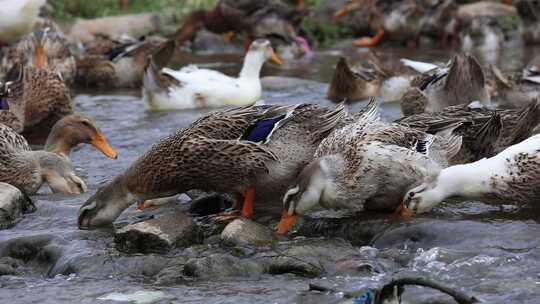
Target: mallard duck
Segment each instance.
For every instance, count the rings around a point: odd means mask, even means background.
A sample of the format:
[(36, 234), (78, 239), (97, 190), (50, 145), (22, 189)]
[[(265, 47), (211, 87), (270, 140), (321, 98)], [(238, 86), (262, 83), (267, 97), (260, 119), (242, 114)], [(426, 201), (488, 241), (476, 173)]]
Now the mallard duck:
[(43, 151), (32, 151), (27, 142), (23, 137), (7, 126), (0, 124), (0, 182), (8, 183), (20, 189), (29, 195), (37, 192), (43, 183), (47, 183), (53, 192), (58, 192), (79, 194), (85, 192), (87, 188), (84, 182), (76, 174), (69, 160), (55, 153)]
[(234, 78), (213, 70), (200, 69), (192, 65), (185, 67), (178, 71), (167, 68), (159, 70), (155, 64), (149, 64), (145, 71), (143, 85), (143, 100), (147, 110), (172, 110), (211, 107), (218, 107), (228, 105), (244, 106), (253, 104), (260, 99), (261, 94), (260, 71), (266, 60), (270, 59), (277, 64), (281, 64), (280, 60), (275, 54), (268, 40), (261, 39), (254, 41), (245, 57), (243, 66), (238, 78)]
[(329, 209), (347, 209), (355, 211), (370, 210), (380, 210), (393, 211), (398, 207), (405, 192), (412, 186), (419, 183), (431, 172), (437, 172), (459, 151), (462, 137), (451, 134), (456, 125), (451, 126), (435, 135), (433, 135), (397, 124), (389, 124), (378, 121), (377, 104), (372, 101), (369, 106), (374, 110), (365, 112), (356, 122), (336, 130), (321, 142), (314, 155), (314, 160), (306, 166), (283, 197), (284, 208), (282, 218), (278, 226), (278, 233), (285, 234), (295, 222), (295, 218), (318, 206)]
[(532, 45), (540, 43), (540, 3), (536, 1), (526, 0), (515, 0), (514, 3), (518, 13), (521, 21), (519, 29), (523, 40), (526, 44)]
[(476, 108), (457, 106), (448, 107), (437, 113), (427, 113), (411, 115), (397, 120), (394, 122), (413, 128), (425, 131), (432, 134), (436, 133), (441, 127), (460, 122), (460, 126), (455, 129), (454, 133), (463, 137), (463, 143), (461, 149), (450, 161), (451, 164), (462, 164), (476, 161), (482, 158), (493, 156), (511, 145), (518, 143), (532, 135), (535, 128), (540, 122), (540, 101), (534, 101), (527, 107), (517, 110), (492, 110), (484, 108)]
[(409, 88), (412, 77), (405, 75), (396, 76), (393, 72), (383, 66), (377, 56), (371, 53), (369, 59), (361, 66), (353, 68), (349, 67), (345, 58), (341, 57), (336, 66), (333, 76), (326, 93), (328, 99), (334, 102), (340, 102), (346, 100), (347, 102), (363, 100), (372, 97), (380, 96), (383, 101), (393, 101), (400, 100), (405, 91)]
[(112, 159), (117, 159), (117, 154), (109, 144), (106, 138), (93, 120), (80, 114), (72, 114), (67, 116), (66, 116), (56, 122), (47, 138), (44, 148), (45, 151), (55, 153), (69, 159), (70, 154), (72, 149), (79, 144), (84, 143), (92, 145), (106, 156)]
[[(469, 104), (475, 101), (479, 101), (482, 105), (487, 106), (489, 103), (489, 96), (486, 87), (484, 73), (481, 66), (473, 56), (464, 54), (456, 54), (445, 67), (437, 67), (426, 72), (426, 68), (430, 66), (429, 64), (407, 60), (402, 60), (403, 63), (423, 73), (414, 79), (411, 83), (413, 93), (408, 92), (401, 101), (402, 112), (405, 114), (411, 114), (424, 112), (437, 112), (448, 106), (463, 104)], [(425, 100), (418, 101), (412, 98), (410, 94), (414, 97), (425, 98)], [(418, 107), (425, 103), (425, 108)], [(417, 90), (422, 91), (419, 95)]]
[(8, 72), (6, 85), (9, 91), (6, 103), (10, 111), (14, 113), (23, 123), (23, 128), (22, 135), (33, 144), (43, 144), (52, 127), (58, 120), (67, 115), (72, 114), (71, 99), (70, 92), (66, 84), (58, 73), (42, 67), (24, 66), (18, 63)]
[(2, 3), (2, 10), (0, 10), (0, 44), (6, 45), (14, 42), (29, 32), (30, 32), (35, 23), (38, 19), (38, 17), (41, 7), (46, 4), (46, 0), (4, 0)]
[(429, 211), (447, 198), (454, 197), (465, 199), (473, 199), (503, 203), (514, 202), (521, 204), (537, 204), (540, 198), (540, 135), (535, 135), (519, 143), (509, 147), (493, 157), (484, 159), (468, 164), (452, 166), (442, 170), (434, 177), (426, 181), (422, 184), (409, 190), (403, 198), (404, 204), (402, 214), (406, 216), (413, 214), (424, 213)]
[[(146, 39), (144, 38), (137, 40), (127, 40), (118, 46), (109, 48), (115, 44), (97, 45), (91, 45), (86, 55), (76, 57), (77, 69), (76, 83), (80, 86), (87, 87), (114, 88), (139, 88), (142, 84), (143, 76), (148, 57), (165, 46), (174, 43), (169, 40), (164, 40), (156, 38), (152, 39)], [(99, 54), (94, 53), (100, 50), (108, 52)]]
[(537, 56), (520, 72), (505, 74), (494, 65), (490, 65), (491, 77), (491, 81), (497, 106), (501, 108), (520, 108), (528, 104), (532, 101), (540, 98), (540, 56)]
[(289, 184), (306, 164), (310, 161), (318, 143), (340, 122), (344, 115), (343, 104), (332, 110), (313, 105), (303, 104), (286, 106), (256, 106), (230, 109), (209, 114), (199, 119), (188, 127), (178, 131), (160, 141), (133, 163), (129, 168), (82, 205), (79, 211), (78, 222), (80, 229), (86, 229), (112, 223), (122, 211), (133, 203), (161, 197), (171, 196), (193, 189), (229, 193), (238, 195), (239, 201), (237, 208), (242, 209), (242, 216), (251, 217), (254, 200), (273, 202), (281, 197)]
[(242, 0), (219, 0), (212, 10), (200, 10), (192, 12), (186, 19), (182, 25), (175, 34), (176, 46), (179, 47), (185, 42), (194, 38), (197, 32), (203, 28), (215, 33), (223, 34), (226, 40), (230, 40), (233, 34), (237, 33), (244, 36), (244, 46), (247, 49), (253, 40), (262, 38), (269, 39), (277, 39), (272, 42), (279, 42), (285, 44), (295, 44), (295, 38), (301, 21), (305, 14), (304, 10), (292, 7), (278, 0), (266, 0), (262, 1)]
[(372, 47), (377, 45), (384, 36), (388, 41), (411, 42), (416, 43), (420, 35), (441, 39), (444, 43), (447, 37), (454, 34), (452, 24), (453, 16), (457, 8), (454, 1), (448, 0), (424, 1), (393, 1), (363, 0), (353, 0), (347, 1), (344, 6), (336, 11), (334, 15), (335, 18), (340, 18), (352, 12), (360, 11), (360, 16), (367, 20), (371, 31), (376, 34), (372, 37), (363, 37), (353, 41), (353, 46), (366, 47)]
[(75, 59), (71, 54), (67, 39), (58, 26), (53, 21), (47, 20), (36, 23), (33, 30), (8, 50), (7, 55), (2, 58), (1, 70), (5, 73), (16, 64), (32, 66), (41, 66), (50, 69), (59, 73), (67, 84), (71, 84), (74, 79), (76, 71)]

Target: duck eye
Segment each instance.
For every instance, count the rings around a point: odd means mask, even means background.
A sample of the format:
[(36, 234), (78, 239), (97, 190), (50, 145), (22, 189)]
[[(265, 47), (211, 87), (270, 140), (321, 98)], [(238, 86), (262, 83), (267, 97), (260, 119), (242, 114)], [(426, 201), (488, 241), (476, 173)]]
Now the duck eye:
[(415, 193), (416, 192), (410, 192), (409, 195), (409, 197), (412, 197), (410, 198), (414, 197)]

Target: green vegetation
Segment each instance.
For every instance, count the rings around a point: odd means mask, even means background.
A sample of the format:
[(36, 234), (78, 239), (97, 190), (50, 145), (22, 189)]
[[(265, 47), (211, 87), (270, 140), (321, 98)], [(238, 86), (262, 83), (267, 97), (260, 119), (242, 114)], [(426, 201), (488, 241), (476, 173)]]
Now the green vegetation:
[(211, 7), (215, 4), (216, 0), (129, 0), (129, 4), (127, 10), (123, 10), (120, 6), (120, 0), (48, 0), (51, 10), (50, 14), (52, 18), (61, 22), (69, 21), (75, 18), (94, 18), (133, 13), (160, 11), (173, 8), (179, 15), (183, 15), (195, 9), (207, 8)]

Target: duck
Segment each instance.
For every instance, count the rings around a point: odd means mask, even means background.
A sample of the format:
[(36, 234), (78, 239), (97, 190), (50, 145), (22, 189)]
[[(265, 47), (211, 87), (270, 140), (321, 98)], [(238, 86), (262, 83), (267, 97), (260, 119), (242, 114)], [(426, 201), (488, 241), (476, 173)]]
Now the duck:
[(226, 0), (221, 0), (216, 3), (214, 8), (210, 10), (197, 10), (188, 15), (180, 28), (176, 31), (175, 35), (176, 47), (180, 48), (185, 42), (193, 39), (198, 31), (204, 28), (214, 33), (223, 34), (225, 40), (229, 41), (235, 33), (243, 36), (246, 51), (254, 39), (273, 39), (275, 44), (277, 42), (284, 45), (296, 45), (302, 49), (304, 44), (297, 44), (295, 39), (297, 36), (297, 29), (306, 13), (301, 2), (297, 2), (297, 7), (293, 7), (278, 0), (253, 1), (249, 0), (236, 1)]
[(400, 214), (404, 217), (409, 217), (418, 214), (429, 212), (447, 198), (472, 199), (496, 203), (503, 203), (514, 202), (520, 205), (531, 204), (536, 204), (540, 199), (540, 135), (535, 135), (505, 149), (493, 157), (481, 159), (473, 163), (451, 166), (442, 170), (430, 179), (425, 181), (420, 185), (409, 190), (403, 197), (403, 208)]
[(521, 108), (540, 97), (539, 89), (540, 83), (540, 56), (536, 56), (527, 64), (521, 72), (506, 74), (500, 71), (498, 67), (494, 65), (490, 65), (493, 86), (495, 91), (497, 106), (501, 108)]
[(1, 71), (5, 74), (12, 67), (16, 64), (32, 66), (36, 66), (35, 60), (43, 60), (44, 62), (39, 64), (59, 73), (64, 81), (69, 85), (73, 83), (76, 72), (76, 64), (74, 56), (72, 56), (67, 39), (57, 24), (50, 20), (45, 19), (36, 23), (32, 31), (26, 35), (13, 46), (8, 49), (6, 56), (3, 57), (1, 63)]
[(76, 194), (84, 193), (87, 189), (86, 185), (82, 179), (77, 176), (69, 160), (55, 153), (43, 151), (32, 151), (29, 146), (28, 142), (19, 134), (12, 129), (0, 123), (0, 182), (4, 182), (12, 185), (29, 195), (35, 194), (39, 190), (43, 183), (47, 183), (53, 192)]
[(365, 100), (371, 97), (381, 97), (383, 101), (399, 101), (410, 85), (411, 77), (407, 75), (399, 75), (387, 68), (383, 67), (379, 59), (374, 53), (370, 52), (368, 60), (364, 62), (361, 66), (356, 66), (354, 69), (349, 66), (345, 57), (340, 57), (333, 74), (332, 79), (327, 89), (326, 94), (328, 99), (334, 102), (340, 102), (344, 100), (351, 102)]
[(313, 161), (306, 166), (290, 186), (283, 197), (283, 213), (277, 228), (279, 234), (286, 234), (294, 224), (297, 217), (316, 207), (331, 209), (343, 209), (353, 211), (375, 210), (382, 211), (394, 211), (399, 205), (404, 194), (410, 187), (419, 183), (431, 172), (436, 172), (448, 165), (448, 161), (460, 150), (462, 138), (452, 132), (459, 124), (451, 125), (434, 135), (400, 125), (387, 123), (379, 121), (378, 106), (373, 98), (368, 106), (371, 110), (365, 112), (354, 122), (334, 131), (320, 143), (313, 157)]
[[(84, 54), (76, 57), (77, 73), (75, 82), (78, 86), (90, 88), (96, 87), (104, 89), (129, 88), (140, 88), (142, 84), (144, 71), (148, 61), (148, 57), (161, 49), (171, 45), (174, 41), (165, 39), (140, 37), (139, 39), (129, 38), (122, 38), (122, 40), (116, 40), (107, 38), (99, 40), (100, 42), (90, 45)], [(169, 57), (172, 57), (172, 50)], [(101, 51), (105, 53), (96, 53)]]
[[(90, 229), (111, 224), (124, 210), (134, 203), (140, 204), (146, 200), (171, 196), (195, 189), (206, 191), (214, 191), (233, 194), (237, 197), (237, 207), (242, 217), (251, 217), (253, 213), (253, 201), (264, 202), (264, 208), (270, 208), (283, 195), (288, 185), (311, 159), (318, 144), (332, 131), (345, 115), (343, 103), (332, 109), (310, 104), (274, 105), (239, 107), (214, 112), (200, 118), (190, 125), (162, 139), (141, 156), (124, 172), (116, 177), (81, 206), (78, 213), (78, 224), (80, 229)], [(222, 216), (239, 216), (233, 214)]]
[(107, 138), (97, 126), (96, 122), (90, 118), (83, 115), (75, 113), (66, 116), (56, 122), (47, 138), (44, 147), (45, 151), (57, 154), (69, 160), (72, 149), (81, 143), (90, 144), (107, 157), (111, 159), (117, 159), (118, 155), (108, 142)]
[[(402, 112), (406, 115), (415, 114), (425, 112), (437, 112), (448, 106), (464, 104), (467, 105), (473, 102), (477, 101), (483, 106), (488, 106), (490, 101), (490, 97), (487, 90), (484, 72), (477, 60), (473, 56), (463, 53), (457, 53), (443, 68), (426, 63), (409, 60), (401, 60), (402, 63), (422, 73), (411, 81), (411, 88), (406, 92), (401, 100), (401, 104)], [(434, 68), (429, 69), (430, 65)], [(412, 98), (410, 97), (416, 97), (421, 99)]]
[(368, 24), (371, 31), (375, 33), (373, 37), (364, 37), (354, 40), (352, 44), (358, 47), (373, 47), (378, 45), (384, 37), (390, 41), (411, 42), (416, 43), (420, 35), (423, 34), (444, 38), (449, 34), (447, 28), (451, 22), (453, 14), (456, 8), (451, 1), (431, 1), (431, 3), (408, 0), (404, 1), (352, 0), (354, 1), (347, 1), (344, 6), (337, 10), (334, 15), (335, 18), (340, 18), (352, 12), (360, 11), (361, 16), (367, 15)]
[(148, 111), (171, 110), (177, 110), (212, 107), (219, 107), (228, 105), (241, 106), (247, 106), (252, 105), (260, 99), (262, 89), (260, 79), (260, 72), (263, 65), (269, 59), (278, 64), (282, 63), (275, 53), (269, 41), (264, 39), (254, 41), (245, 57), (243, 66), (238, 77), (234, 78), (213, 70), (199, 68), (193, 65), (189, 65), (177, 71), (167, 68), (159, 70), (155, 64), (149, 64), (145, 71), (144, 76), (142, 94), (145, 107)]
[(2, 2), (2, 9), (0, 13), (0, 44), (4, 45), (8, 45), (16, 41), (21, 37), (31, 31), (35, 23), (37, 22), (40, 10), (46, 3), (46, 0), (6, 0)]
[(486, 157), (490, 157), (495, 155), (510, 146), (518, 143), (534, 134), (534, 130), (540, 122), (540, 102), (537, 99), (522, 109), (495, 110), (484, 108), (456, 106), (450, 106), (437, 113), (425, 113), (406, 116), (393, 122), (433, 134), (437, 133), (441, 127), (460, 122), (462, 124), (454, 130), (455, 134), (462, 136), (462, 145), (460, 151), (448, 162), (453, 165), (474, 162)]
[(540, 13), (540, 3), (532, 1), (526, 0), (515, 0), (514, 5), (520, 18), (521, 22), (519, 26), (519, 31), (523, 40), (525, 44), (530, 45), (534, 45), (540, 43)]

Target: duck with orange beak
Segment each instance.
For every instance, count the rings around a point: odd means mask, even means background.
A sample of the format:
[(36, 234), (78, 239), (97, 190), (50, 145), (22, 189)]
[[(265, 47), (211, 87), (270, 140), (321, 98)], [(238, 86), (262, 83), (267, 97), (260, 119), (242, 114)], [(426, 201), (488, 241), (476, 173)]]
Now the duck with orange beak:
[(311, 158), (317, 146), (335, 127), (345, 116), (343, 105), (330, 109), (308, 104), (282, 106), (257, 106), (236, 108), (212, 113), (199, 119), (190, 126), (176, 132), (160, 141), (138, 159), (122, 174), (118, 176), (108, 185), (101, 189), (80, 208), (78, 221), (80, 229), (88, 229), (110, 224), (130, 205), (148, 200), (171, 196), (195, 189), (227, 193), (238, 196), (236, 211), (232, 214), (220, 215), (216, 220), (223, 220), (241, 216), (251, 218), (255, 201), (268, 204), (280, 200), (288, 186)]
[(185, 67), (177, 71), (167, 68), (159, 69), (152, 58), (145, 71), (143, 81), (143, 99), (146, 109), (151, 111), (166, 110), (177, 110), (197, 108), (220, 107), (228, 105), (241, 106), (247, 106), (252, 105), (260, 99), (262, 91), (260, 79), (260, 74), (262, 67), (267, 60), (277, 64), (282, 63), (275, 53), (269, 41), (265, 39), (258, 39), (252, 43), (245, 57), (239, 76), (235, 78), (213, 70), (198, 68), (192, 65)]
[(304, 168), (283, 198), (283, 214), (277, 229), (279, 234), (285, 234), (292, 228), (298, 217), (317, 207), (327, 209), (344, 209), (353, 211), (376, 210), (390, 212), (397, 208), (405, 191), (413, 185), (420, 183), (431, 172), (438, 172), (452, 156), (458, 152), (461, 146), (461, 137), (452, 134), (454, 125), (436, 135), (432, 135), (400, 125), (378, 122), (377, 105), (373, 99), (362, 115), (355, 122), (335, 131), (320, 143), (314, 156), (314, 160)]
[(45, 144), (45, 149), (46, 151), (55, 153), (69, 159), (70, 154), (72, 149), (79, 144), (83, 143), (92, 145), (106, 156), (112, 159), (117, 159), (117, 152), (109, 145), (108, 140), (92, 119), (79, 114), (71, 114), (58, 121), (53, 127), (49, 135)]

